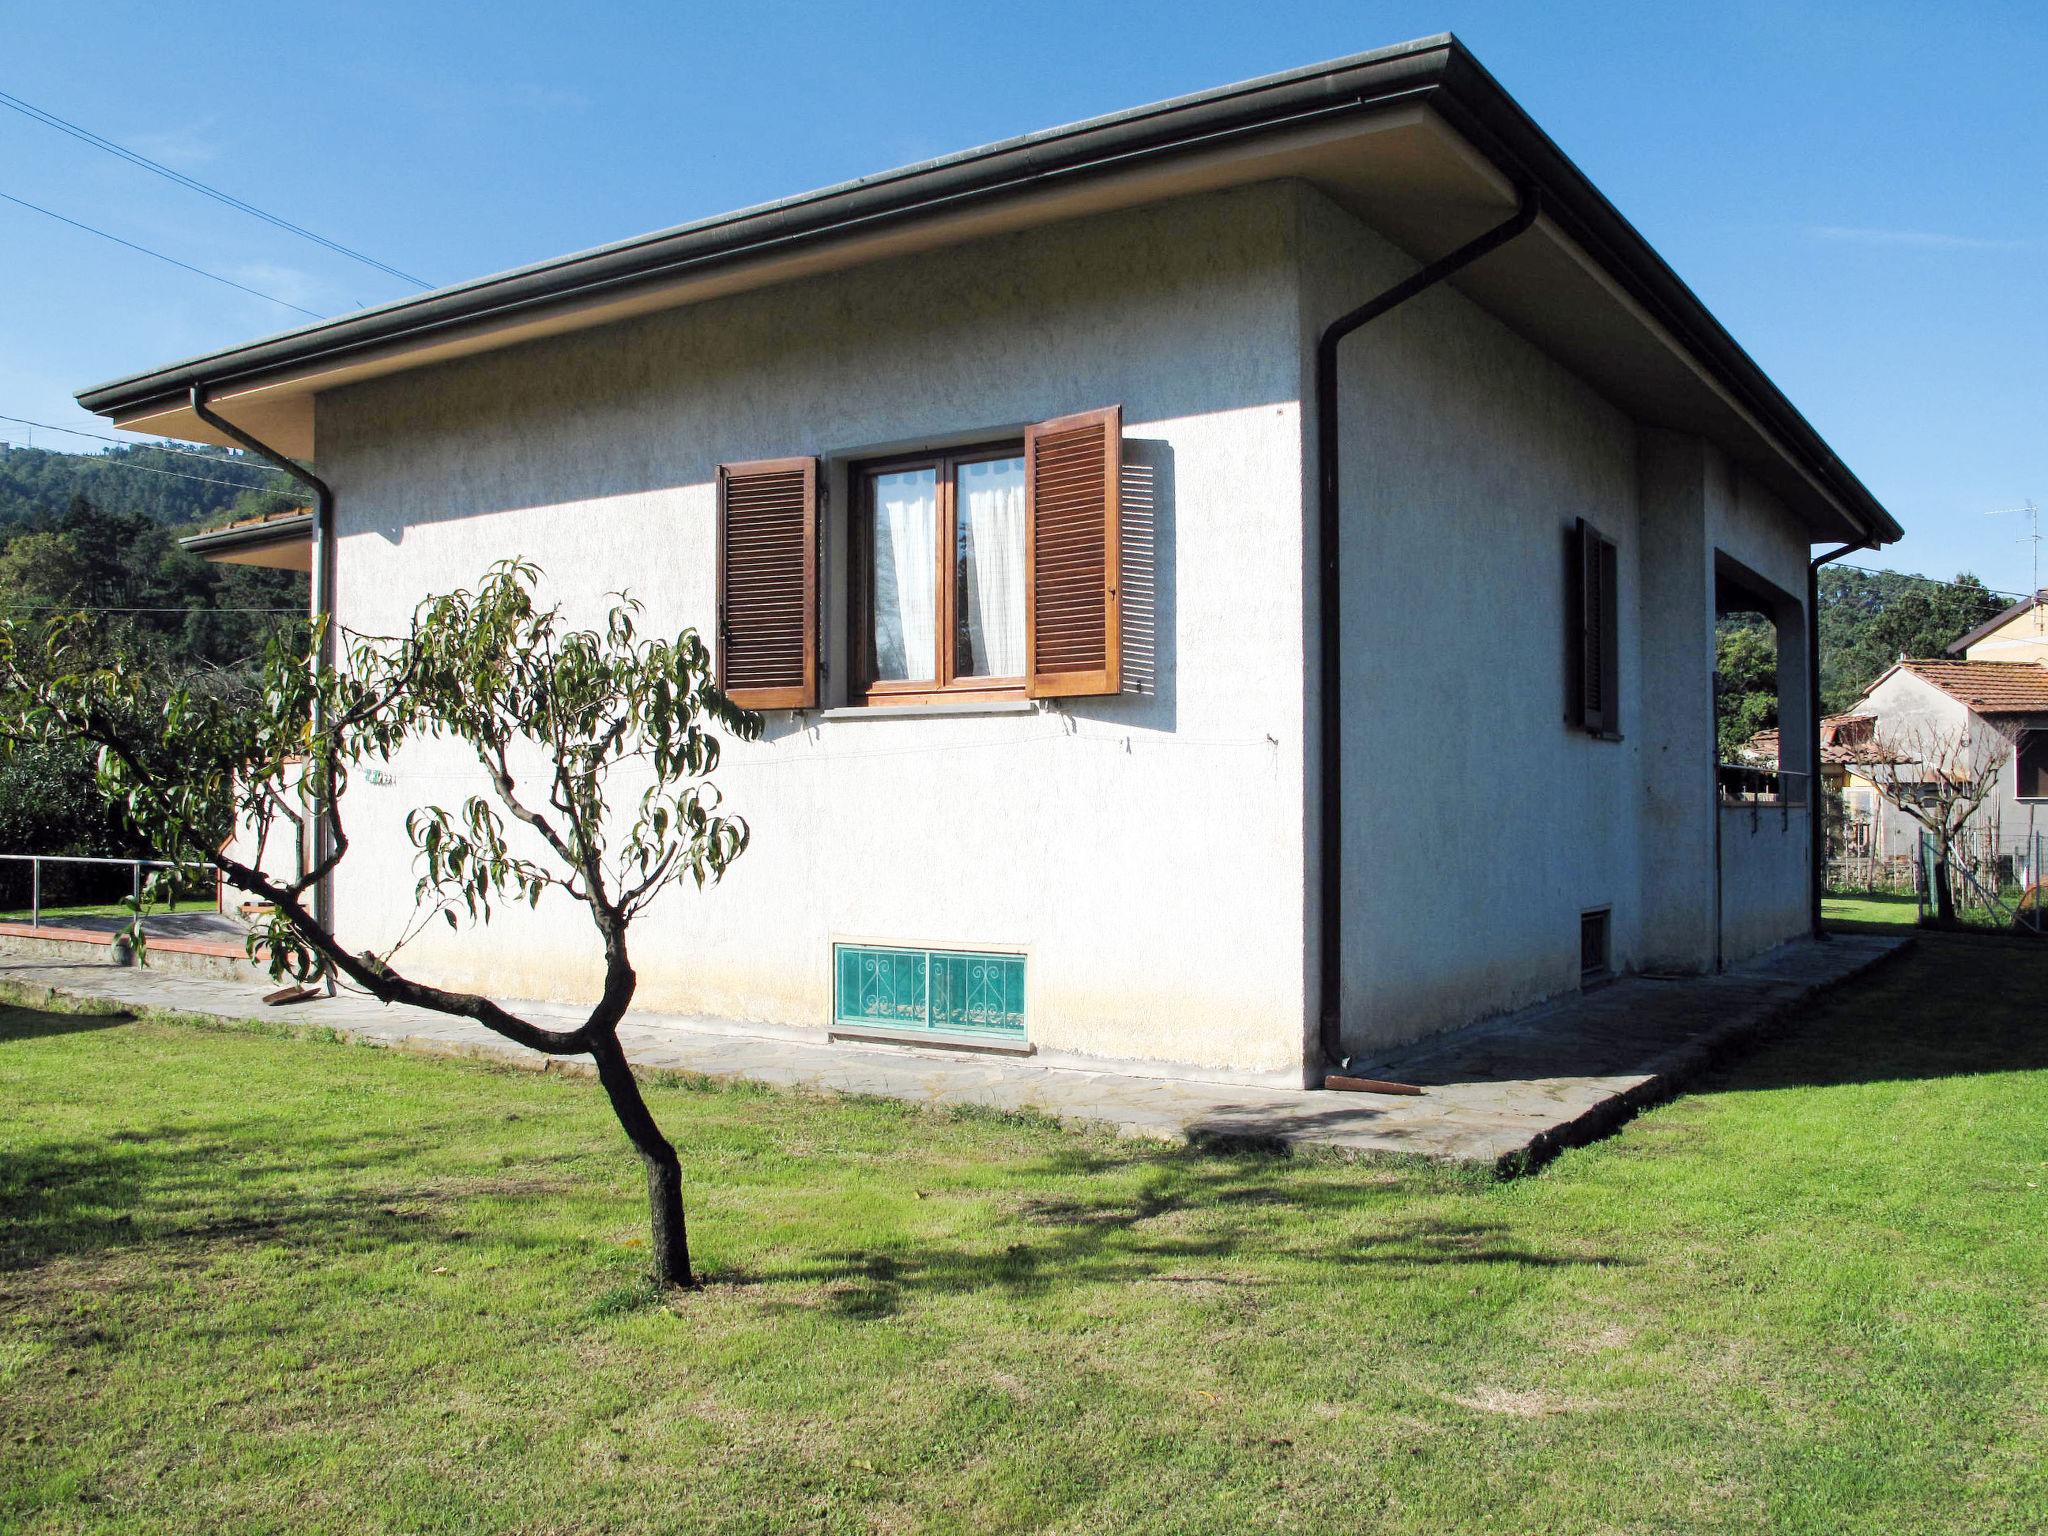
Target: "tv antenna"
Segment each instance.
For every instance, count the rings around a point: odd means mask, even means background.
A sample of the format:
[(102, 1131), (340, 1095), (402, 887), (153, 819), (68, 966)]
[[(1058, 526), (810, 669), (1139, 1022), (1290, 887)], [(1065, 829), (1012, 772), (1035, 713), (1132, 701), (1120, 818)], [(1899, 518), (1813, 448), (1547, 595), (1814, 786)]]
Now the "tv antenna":
[(2040, 569), (2042, 535), (2040, 527), (2040, 507), (2031, 497), (2023, 505), (1993, 510), (1986, 516), (2023, 515), (2028, 519), (2029, 530), (2020, 540), (2031, 544), (2032, 554), (2031, 579), (2028, 591), (2037, 630), (2041, 627), (2042, 611)]

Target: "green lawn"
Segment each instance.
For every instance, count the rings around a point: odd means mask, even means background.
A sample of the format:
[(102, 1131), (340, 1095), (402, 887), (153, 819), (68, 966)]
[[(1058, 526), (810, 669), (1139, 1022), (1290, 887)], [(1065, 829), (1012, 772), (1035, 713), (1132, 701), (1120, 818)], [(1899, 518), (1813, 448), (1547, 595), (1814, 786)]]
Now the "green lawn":
[[(1838, 893), (1827, 894), (1823, 902), (1823, 918), (1826, 923), (1845, 923), (1857, 926), (1912, 927), (1918, 923), (1920, 910), (1918, 900), (1914, 895), (1876, 892)], [(2012, 926), (2012, 915), (2023, 893), (2016, 886), (2001, 893), (2007, 907), (2004, 913), (1979, 905), (1959, 906), (1957, 916), (1965, 926), (2008, 932)]]
[(1919, 908), (1917, 897), (1910, 893), (1859, 892), (1855, 893), (1830, 893), (1823, 899), (1823, 919), (1826, 924), (1849, 923), (1912, 927), (1918, 922)]
[[(97, 918), (112, 917), (127, 918), (128, 908), (119, 902), (44, 906), (40, 909), (39, 920), (45, 924), (61, 925), (67, 918), (92, 917)], [(36, 909), (27, 906), (0, 911), (0, 921), (29, 922)], [(156, 904), (145, 909), (150, 913), (168, 912), (177, 908)], [(197, 909), (198, 902), (189, 901), (183, 904), (185, 911)]]
[(0, 1530), (143, 1532), (1207, 1532), (2038, 1531), (2048, 1519), (2048, 946), (1934, 934), (1696, 1092), (1514, 1184), (1412, 1166), (1194, 1153), (1004, 1117), (663, 1082), (651, 1098), (684, 1151), (705, 1290), (666, 1302), (644, 1292), (639, 1174), (591, 1084), (263, 1032), (10, 1011), (0, 1018)]

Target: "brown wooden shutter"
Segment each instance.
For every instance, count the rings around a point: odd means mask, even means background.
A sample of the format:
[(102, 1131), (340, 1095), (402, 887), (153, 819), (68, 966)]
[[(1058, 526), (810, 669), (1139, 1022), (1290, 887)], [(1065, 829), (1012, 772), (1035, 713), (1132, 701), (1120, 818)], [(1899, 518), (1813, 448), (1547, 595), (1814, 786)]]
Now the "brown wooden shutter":
[(751, 709), (808, 708), (817, 702), (816, 589), (817, 460), (810, 458), (789, 458), (722, 465), (718, 469), (717, 573), (718, 585), (716, 657), (719, 687), (736, 703)]
[(1027, 695), (1034, 697), (1116, 694), (1122, 689), (1119, 573), (1119, 481), (1121, 450), (1121, 406), (1050, 420), (1026, 431), (1026, 643)]
[(1570, 631), (1568, 661), (1569, 686), (1568, 723), (1601, 736), (1619, 734), (1618, 673), (1618, 562), (1616, 545), (1583, 519), (1577, 520), (1570, 541)]

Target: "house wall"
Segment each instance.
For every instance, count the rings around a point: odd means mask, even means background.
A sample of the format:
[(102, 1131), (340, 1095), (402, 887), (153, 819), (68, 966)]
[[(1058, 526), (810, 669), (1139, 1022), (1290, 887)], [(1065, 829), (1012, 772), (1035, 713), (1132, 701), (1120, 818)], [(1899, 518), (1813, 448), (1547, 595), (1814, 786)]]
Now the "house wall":
[[(1347, 1051), (1368, 1052), (1578, 988), (1581, 913), (1608, 907), (1613, 968), (1705, 971), (1808, 931), (1807, 811), (1795, 808), (1719, 860), (1712, 687), (1716, 564), (1732, 558), (1784, 593), (1780, 686), (1791, 740), (1805, 739), (1804, 530), (1776, 500), (1700, 439), (1640, 427), (1620, 408), (1446, 285), (1432, 289), (1347, 338), (1341, 354), (1342, 622), (1345, 697), (1344, 1030)], [(1565, 723), (1566, 533), (1583, 516), (1617, 544), (1620, 588), (1620, 741), (1597, 740)], [(1319, 194), (1304, 196), (1304, 357), (1325, 323), (1413, 271), (1415, 262)], [(1304, 782), (1311, 808), (1319, 793), (1312, 759)]]
[[(1643, 820), (1634, 813), (1641, 755), (1642, 656), (1629, 630), (1621, 650), (1622, 741), (1599, 741), (1564, 726), (1565, 531), (1582, 515), (1617, 543), (1623, 614), (1638, 607), (1637, 431), (1626, 415), (1449, 287), (1437, 287), (1352, 335), (1342, 349), (1342, 618), (1344, 689), (1344, 1038), (1349, 1052), (1378, 1048), (1578, 987), (1580, 912), (1611, 906), (1614, 960), (1627, 967), (1642, 950), (1638, 893)], [(1305, 198), (1304, 334), (1413, 271), (1414, 262), (1332, 203)]]
[[(712, 628), (715, 464), (791, 453), (839, 456), (1012, 431), (1057, 414), (1122, 402), (1127, 449), (1156, 493), (1156, 655), (1141, 695), (1067, 701), (1021, 714), (850, 719), (780, 712), (761, 743), (731, 747), (716, 780), (753, 829), (753, 844), (718, 888), (672, 892), (635, 930), (641, 1007), (812, 1031), (829, 1020), (834, 939), (1028, 950), (1030, 1038), (1048, 1056), (1179, 1062), (1216, 1075), (1300, 1082), (1303, 1069), (1302, 534), (1295, 188), (1269, 185), (1058, 227), (658, 315), (348, 388), (318, 400), (320, 464), (339, 497), (338, 610), (346, 626), (391, 632), (426, 593), (473, 581), (497, 557), (523, 554), (547, 572), (546, 593), (587, 621), (619, 587), (644, 600), (648, 629)], [(455, 802), (484, 785), (455, 751), (412, 744), (392, 766), (391, 785), (352, 784), (346, 809), (355, 846), (336, 884), (339, 919), (353, 948), (384, 941), (409, 907), (413, 873), (401, 821), (412, 805)], [(420, 974), (504, 996), (575, 1000), (595, 995), (599, 948), (579, 911), (551, 899), (536, 913), (505, 913), (483, 934), (424, 933), (406, 953)]]
[[(2017, 761), (2012, 750), (2019, 734), (2026, 729), (2048, 728), (2048, 717), (2000, 716), (1995, 722), (1973, 713), (1958, 699), (1905, 669), (1894, 669), (1876, 682), (1854, 708), (1875, 718), (1877, 736), (1903, 746), (1910, 742), (1915, 729), (1946, 733), (1967, 727), (1978, 752), (2004, 755), (1996, 785), (1967, 825), (1966, 837), (1973, 842), (1991, 834), (2006, 853), (2030, 853), (2034, 832), (2048, 832), (2048, 805), (2018, 797)], [(1883, 855), (1915, 857), (1923, 826), (1873, 790), (1873, 843)]]
[(2015, 662), (2048, 662), (2048, 604), (2038, 603), (2017, 615), (2002, 626), (1971, 645), (1965, 652), (1965, 659), (1972, 660)]
[(1718, 473), (1710, 448), (1697, 437), (1649, 428), (1639, 434), (1637, 476), (1641, 529), (1639, 603), (1634, 611), (1644, 675), (1657, 681), (1634, 701), (1640, 772), (1639, 800), (1646, 857), (1639, 861), (1636, 898), (1641, 916), (1636, 960), (1642, 969), (1673, 972), (1707, 972), (1716, 964), (1717, 830), (1709, 808), (1715, 804), (1717, 740), (1711, 703), (1715, 652), (1714, 559), (1706, 512), (1710, 478)]

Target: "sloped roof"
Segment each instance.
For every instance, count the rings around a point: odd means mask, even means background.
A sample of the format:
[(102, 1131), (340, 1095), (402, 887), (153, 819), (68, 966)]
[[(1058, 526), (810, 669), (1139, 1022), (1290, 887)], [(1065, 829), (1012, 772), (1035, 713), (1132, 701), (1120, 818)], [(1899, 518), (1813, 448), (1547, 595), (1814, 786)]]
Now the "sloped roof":
[(316, 457), (313, 397), (346, 384), (651, 312), (1068, 219), (1240, 185), (1299, 179), (1317, 187), (1419, 262), (1434, 260), (1499, 223), (1527, 197), (1541, 206), (1531, 231), (1450, 279), (1461, 292), (1648, 424), (1707, 436), (1781, 497), (1815, 536), (1884, 543), (1901, 537), (1899, 525), (1676, 274), (1455, 37), (1443, 34), (1013, 139), (395, 301), (124, 377), (79, 393), (83, 406), (135, 431), (213, 442), (224, 436), (193, 409), (193, 390), (283, 454)]
[[(1875, 725), (1874, 717), (1853, 712), (1823, 717), (1821, 735), (1821, 757), (1824, 765), (1849, 766), (1878, 761), (1879, 755), (1872, 744), (1870, 731), (1855, 729), (1862, 725)], [(1751, 761), (1776, 765), (1780, 760), (1780, 730), (1774, 727), (1758, 732), (1743, 744), (1740, 755)]]
[(2048, 664), (2029, 662), (2003, 662), (1960, 660), (1904, 659), (1898, 665), (1981, 714), (2048, 713)]
[(2048, 588), (2030, 597), (2022, 598), (1951, 643), (1946, 649), (1949, 655), (1960, 657), (1972, 646), (2038, 605), (2048, 605)]

